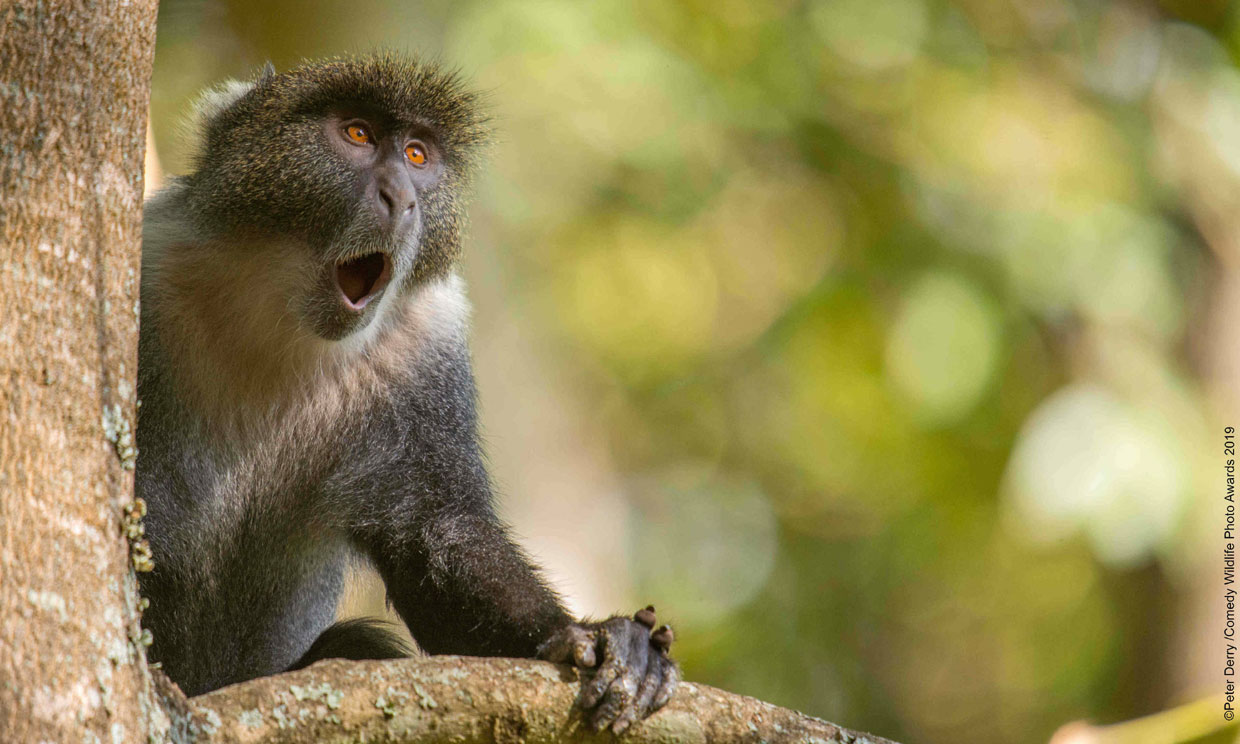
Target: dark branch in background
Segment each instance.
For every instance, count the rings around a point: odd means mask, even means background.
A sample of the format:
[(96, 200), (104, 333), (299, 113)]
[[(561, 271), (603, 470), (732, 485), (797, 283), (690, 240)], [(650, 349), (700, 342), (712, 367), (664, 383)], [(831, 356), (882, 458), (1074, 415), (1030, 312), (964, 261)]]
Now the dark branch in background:
[[(578, 689), (577, 673), (569, 667), (531, 660), (437, 656), (417, 659), (381, 662), (324, 661), (307, 669), (230, 686), (173, 706), (174, 727), (185, 741), (241, 744), (321, 742), (542, 742), (617, 741), (612, 733), (593, 734), (573, 705)], [(771, 742), (891, 744), (888, 740), (846, 730), (825, 721), (749, 698), (702, 685), (682, 683), (668, 707), (634, 726), (621, 739), (628, 742)]]

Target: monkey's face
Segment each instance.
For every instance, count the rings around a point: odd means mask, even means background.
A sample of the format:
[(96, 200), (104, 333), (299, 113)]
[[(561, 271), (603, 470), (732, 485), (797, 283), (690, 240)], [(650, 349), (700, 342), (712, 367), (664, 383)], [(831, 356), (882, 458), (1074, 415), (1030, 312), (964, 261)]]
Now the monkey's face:
[[(251, 246), (260, 259), (267, 245), (281, 245), (280, 282), (260, 282), (258, 289), (275, 294), (268, 304), (292, 311), (300, 325), (322, 339), (338, 340), (359, 332), (421, 282), (448, 272), (459, 254), (463, 210), (460, 202), (477, 148), (487, 135), (473, 96), (460, 88), (455, 79), (437, 68), (391, 55), (297, 68), (281, 75), (270, 71), (208, 119), (197, 171), (187, 181), (191, 207), (205, 229), (227, 244)], [(295, 265), (289, 264), (289, 248), (296, 249)]]
[(319, 133), (328, 150), (328, 159), (335, 162), (338, 180), (331, 189), (347, 206), (339, 229), (332, 235), (306, 236), (320, 265), (319, 285), (304, 299), (304, 318), (319, 336), (335, 341), (368, 325), (381, 310), (387, 294), (397, 294), (414, 272), (422, 243), (426, 203), (439, 186), (444, 170), (442, 151), (430, 129), (400, 124), (365, 106), (349, 106), (334, 110), (321, 119)]

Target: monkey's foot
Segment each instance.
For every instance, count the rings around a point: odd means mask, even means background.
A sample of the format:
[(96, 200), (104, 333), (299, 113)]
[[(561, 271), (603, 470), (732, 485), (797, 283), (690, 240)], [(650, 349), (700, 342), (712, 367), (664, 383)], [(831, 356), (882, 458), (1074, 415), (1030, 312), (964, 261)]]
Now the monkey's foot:
[(593, 670), (592, 674), (583, 675), (580, 703), (593, 727), (600, 731), (610, 726), (615, 733), (622, 733), (635, 721), (656, 712), (669, 701), (680, 678), (678, 666), (667, 654), (674, 635), (669, 625), (657, 627), (654, 607), (639, 610), (631, 619), (618, 615), (601, 622), (571, 624), (553, 634), (539, 649), (538, 657), (559, 663), (571, 663), (584, 670)]

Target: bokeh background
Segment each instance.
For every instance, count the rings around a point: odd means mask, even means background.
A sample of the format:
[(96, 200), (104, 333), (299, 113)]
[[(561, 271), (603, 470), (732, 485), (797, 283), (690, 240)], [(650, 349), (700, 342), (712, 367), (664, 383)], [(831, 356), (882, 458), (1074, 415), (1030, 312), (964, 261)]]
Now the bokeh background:
[(1240, 421), (1240, 8), (1220, 0), (752, 0), (601, 2), (396, 0), (168, 0), (161, 4), (152, 107), (154, 139), (165, 172), (183, 172), (189, 160), (180, 125), (196, 92), (226, 77), (248, 77), (267, 59), (283, 70), (303, 58), (391, 47), (442, 59), (484, 91), (500, 137), (477, 195), (464, 269), (475, 304), (475, 350), (485, 426), (504, 512), (578, 612), (600, 615), (653, 602), (675, 624), (686, 677), (908, 742), (1158, 741), (1235, 740), (1222, 721), (1222, 427)]

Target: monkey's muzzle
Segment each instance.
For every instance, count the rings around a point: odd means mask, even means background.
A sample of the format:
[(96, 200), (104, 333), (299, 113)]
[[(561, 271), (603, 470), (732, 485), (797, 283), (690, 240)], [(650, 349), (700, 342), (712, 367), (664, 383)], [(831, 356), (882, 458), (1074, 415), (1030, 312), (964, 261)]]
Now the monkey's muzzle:
[(334, 273), (335, 281), (342, 299), (349, 309), (358, 312), (362, 311), (371, 300), (380, 294), (389, 282), (392, 271), (392, 261), (386, 253), (376, 252), (348, 260), (337, 264)]

